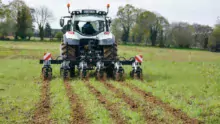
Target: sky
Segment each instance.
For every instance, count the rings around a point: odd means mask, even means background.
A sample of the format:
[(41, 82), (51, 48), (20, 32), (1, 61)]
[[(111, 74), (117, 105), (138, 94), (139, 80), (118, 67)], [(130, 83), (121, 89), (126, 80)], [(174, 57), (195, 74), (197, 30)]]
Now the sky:
[[(213, 27), (214, 26), (216, 22), (218, 17), (220, 17), (220, 0), (24, 0), (30, 7), (46, 6), (52, 11), (55, 17), (55, 19), (51, 23), (51, 27), (54, 28), (60, 28), (59, 24), (59, 20), (61, 16), (69, 15), (68, 14), (66, 4), (69, 3), (71, 4), (71, 10), (80, 9), (97, 9), (106, 10), (106, 5), (109, 4), (111, 5), (110, 10), (109, 16), (115, 19), (117, 12), (119, 6), (123, 6), (127, 4), (131, 4), (136, 7), (159, 13), (166, 18), (171, 22), (185, 21), (191, 24), (196, 23), (212, 26)], [(9, 3), (7, 2), (12, 0), (1, 0), (5, 3)]]

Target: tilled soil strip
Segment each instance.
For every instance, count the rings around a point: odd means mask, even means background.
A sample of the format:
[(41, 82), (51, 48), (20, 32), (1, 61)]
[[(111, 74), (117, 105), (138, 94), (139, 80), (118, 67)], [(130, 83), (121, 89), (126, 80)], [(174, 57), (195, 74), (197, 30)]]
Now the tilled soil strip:
[(48, 81), (43, 81), (41, 88), (41, 93), (40, 102), (37, 104), (37, 108), (32, 119), (32, 123), (37, 124), (42, 124), (42, 123), (46, 124), (50, 123), (50, 121), (49, 116), (51, 108), (50, 107), (50, 82)]
[(72, 116), (71, 114), (72, 119), (70, 123), (73, 124), (84, 124), (88, 123), (88, 120), (86, 119), (84, 110), (82, 106), (78, 101), (78, 99), (77, 95), (72, 92), (72, 89), (70, 83), (68, 81), (64, 81), (65, 88), (67, 93), (67, 95), (71, 104), (71, 108), (72, 112), (71, 110), (72, 114), (71, 112)]
[(118, 109), (117, 105), (113, 104), (110, 103), (101, 93), (102, 92), (100, 92), (94, 87), (90, 84), (88, 83), (90, 82), (85, 82), (85, 83), (89, 89), (91, 93), (93, 93), (97, 98), (100, 103), (104, 105), (105, 108), (109, 111), (110, 111), (110, 113), (111, 117), (115, 120), (117, 124), (123, 124), (127, 123), (126, 121), (121, 115), (118, 111)]
[(148, 106), (143, 106), (139, 104), (138, 104), (132, 99), (126, 95), (125, 94), (124, 92), (118, 89), (111, 84), (107, 82), (102, 81), (102, 82), (105, 86), (108, 89), (114, 93), (120, 98), (124, 100), (122, 101), (124, 101), (130, 106), (131, 110), (136, 111), (140, 111), (139, 107), (140, 108), (144, 109), (143, 110), (142, 112), (143, 112), (145, 119), (148, 122), (146, 123), (153, 124), (157, 124), (162, 122), (165, 123), (167, 123), (163, 121), (165, 120), (157, 120), (159, 119), (155, 116), (151, 115), (151, 114), (153, 111), (153, 109)]
[(189, 117), (183, 112), (179, 109), (172, 108), (169, 104), (164, 103), (159, 99), (154, 96), (149, 92), (148, 93), (142, 90), (131, 84), (123, 82), (122, 84), (121, 82), (122, 85), (127, 87), (131, 89), (137, 93), (144, 97), (144, 99), (148, 102), (150, 102), (156, 105), (161, 107), (166, 111), (170, 113), (176, 117), (177, 118), (182, 120), (184, 124), (198, 124), (203, 122), (200, 122), (196, 119), (194, 119)]

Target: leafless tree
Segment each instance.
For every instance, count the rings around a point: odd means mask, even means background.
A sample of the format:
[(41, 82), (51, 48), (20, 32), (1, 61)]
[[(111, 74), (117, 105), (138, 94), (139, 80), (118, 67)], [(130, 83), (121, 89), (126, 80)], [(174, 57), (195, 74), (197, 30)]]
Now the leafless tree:
[(197, 24), (196, 23), (192, 25), (194, 29), (194, 34), (193, 32), (194, 40), (194, 41), (197, 46), (199, 45), (200, 48), (206, 49), (208, 46), (208, 39), (212, 32), (213, 31), (212, 27), (211, 27), (207, 25), (203, 25)]
[(17, 20), (17, 16), (19, 15), (17, 15), (19, 10), (20, 12), (22, 8), (22, 7), (27, 6), (23, 0), (13, 0), (13, 1), (9, 3), (9, 8), (11, 11), (10, 10), (10, 15), (12, 19)]
[(45, 6), (41, 6), (39, 7), (34, 9), (33, 15), (34, 19), (34, 20), (37, 24), (39, 29), (39, 34), (42, 41), (44, 38), (44, 27), (46, 23), (52, 21), (54, 18), (52, 11), (48, 10), (50, 9)]

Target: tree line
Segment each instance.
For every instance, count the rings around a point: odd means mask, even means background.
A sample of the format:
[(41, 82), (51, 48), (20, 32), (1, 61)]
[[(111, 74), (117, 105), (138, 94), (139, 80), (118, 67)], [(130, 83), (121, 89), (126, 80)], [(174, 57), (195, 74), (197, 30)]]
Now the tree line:
[(44, 37), (50, 38), (59, 35), (60, 37), (60, 33), (55, 34), (53, 34), (57, 32), (52, 33), (52, 29), (50, 25), (50, 22), (54, 20), (54, 17), (52, 12), (45, 6), (41, 6), (34, 8), (29, 7), (23, 0), (14, 0), (10, 2), (7, 5), (2, 3), (2, 0), (0, 0), (0, 39), (5, 40), (3, 39), (8, 39), (7, 36), (13, 36), (15, 40), (21, 39), (22, 40), (29, 40), (34, 36), (35, 28), (39, 29), (38, 30), (37, 36), (39, 36), (41, 40), (44, 40)]
[(4, 39), (6, 35), (13, 35), (15, 39), (18, 39), (19, 37), (22, 39), (30, 38), (33, 34), (34, 26), (33, 28), (32, 21), (31, 13), (29, 9), (25, 4), (23, 1), (20, 1), (18, 0), (10, 2), (8, 5), (4, 5), (1, 0), (0, 1), (0, 37)]
[(116, 39), (119, 43), (130, 44), (140, 44), (163, 47), (189, 48), (193, 48), (206, 49), (208, 48), (216, 51), (220, 44), (220, 23), (218, 22), (214, 28), (207, 25), (203, 25), (195, 23), (194, 24), (190, 24), (186, 22), (177, 22), (169, 23), (168, 19), (167, 19), (158, 13), (152, 12), (148, 10), (137, 8), (129, 4), (118, 7), (117, 17), (112, 21), (111, 30), (115, 35)]

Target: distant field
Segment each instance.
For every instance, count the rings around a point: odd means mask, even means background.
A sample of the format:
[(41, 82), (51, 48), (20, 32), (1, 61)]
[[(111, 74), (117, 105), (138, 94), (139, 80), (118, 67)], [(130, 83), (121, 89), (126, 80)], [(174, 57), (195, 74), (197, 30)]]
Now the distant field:
[(41, 80), (40, 75), (42, 65), (39, 64), (39, 60), (43, 57), (44, 52), (51, 52), (54, 58), (59, 55), (59, 42), (55, 43), (45, 42), (6, 42), (0, 41), (0, 124), (13, 123), (81, 123), (92, 123), (96, 124), (111, 123), (130, 123), (134, 124), (138, 123), (142, 124), (149, 123), (197, 123), (204, 122), (210, 124), (220, 124), (220, 53), (214, 53), (205, 51), (164, 49), (143, 47), (127, 46), (119, 46), (119, 55), (128, 58), (129, 58), (141, 53), (144, 57), (144, 62), (142, 65), (144, 72), (144, 81), (133, 80), (129, 76), (130, 66), (125, 67), (126, 73), (126, 80), (123, 82), (116, 82), (110, 79), (106, 82), (97, 81), (92, 76), (89, 81), (83, 81), (76, 78), (67, 82), (62, 81), (59, 75), (59, 65), (53, 65), (53, 80), (49, 82), (45, 82)]

